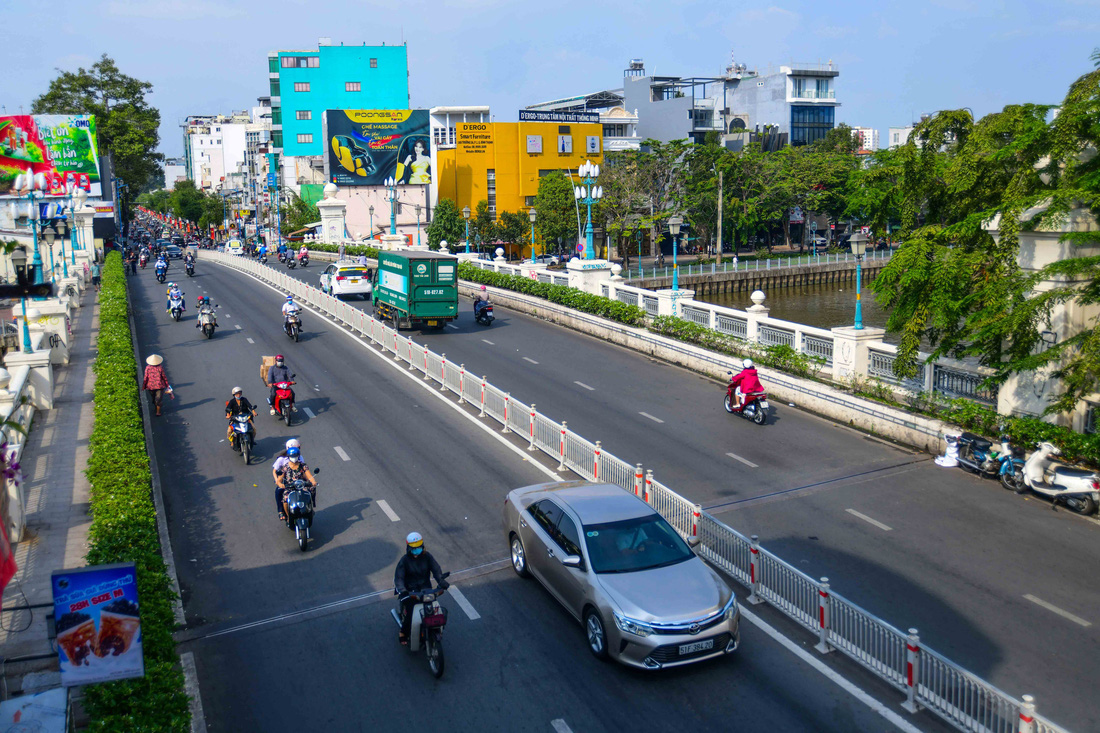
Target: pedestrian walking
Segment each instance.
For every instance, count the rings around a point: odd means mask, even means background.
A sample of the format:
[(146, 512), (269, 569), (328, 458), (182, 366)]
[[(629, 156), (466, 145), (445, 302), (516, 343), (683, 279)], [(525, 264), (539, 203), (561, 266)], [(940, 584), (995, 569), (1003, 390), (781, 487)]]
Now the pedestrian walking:
[(163, 365), (163, 357), (154, 353), (147, 358), (143, 382), (143, 388), (149, 392), (155, 407), (155, 416), (161, 416), (162, 400), (165, 392), (174, 400), (174, 394)]
[(99, 263), (93, 263), (91, 267), (91, 277), (94, 288), (97, 293), (100, 289), (101, 271)]
[(136, 275), (137, 266), (138, 262), (138, 257), (136, 253), (132, 253), (129, 262), (130, 270), (132, 275)]

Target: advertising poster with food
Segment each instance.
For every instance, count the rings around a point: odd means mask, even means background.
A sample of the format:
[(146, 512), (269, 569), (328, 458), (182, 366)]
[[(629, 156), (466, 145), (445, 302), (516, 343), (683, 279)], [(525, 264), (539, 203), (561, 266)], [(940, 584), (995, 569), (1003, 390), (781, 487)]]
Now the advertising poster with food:
[(37, 195), (58, 196), (70, 196), (78, 187), (93, 197), (102, 195), (94, 115), (20, 115), (16, 116), (0, 116), (0, 196), (23, 196), (33, 192)]
[(56, 635), (59, 655), (62, 683), (66, 687), (144, 676), (144, 669), (135, 566), (132, 562), (56, 571), (52, 575)]
[(385, 180), (392, 177), (400, 184), (429, 184), (432, 180), (430, 138), (430, 119), (428, 110), (326, 110), (325, 115), (326, 160), (328, 179), (338, 186), (383, 185)]

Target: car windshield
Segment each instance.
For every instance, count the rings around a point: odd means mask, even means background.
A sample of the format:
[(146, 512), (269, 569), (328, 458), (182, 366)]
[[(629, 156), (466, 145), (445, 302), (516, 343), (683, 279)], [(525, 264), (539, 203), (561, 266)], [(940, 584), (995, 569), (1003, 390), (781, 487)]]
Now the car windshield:
[(613, 573), (634, 572), (677, 564), (694, 557), (694, 553), (670, 525), (657, 514), (644, 517), (605, 524), (585, 525), (584, 535), (591, 566), (596, 573)]

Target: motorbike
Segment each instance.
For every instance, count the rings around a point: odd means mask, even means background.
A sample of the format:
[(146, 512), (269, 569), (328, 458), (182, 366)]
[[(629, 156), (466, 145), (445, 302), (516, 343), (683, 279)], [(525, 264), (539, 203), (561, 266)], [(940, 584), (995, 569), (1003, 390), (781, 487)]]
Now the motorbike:
[[(284, 511), (287, 527), (293, 529), (301, 551), (306, 552), (310, 536), (310, 532), (315, 510), (314, 494), (310, 485), (304, 479), (297, 479), (287, 486), (284, 496)], [(315, 475), (320, 472), (320, 468), (316, 468), (311, 471)]]
[(166, 269), (156, 269), (156, 278), (159, 283), (163, 284), (166, 280)]
[(278, 261), (281, 263), (285, 263), (287, 258), (287, 252), (284, 250), (278, 252)]
[(299, 254), (297, 258), (300, 266), (304, 267), (308, 266), (309, 262), (309, 257), (308, 253), (306, 254)]
[(172, 318), (177, 322), (181, 319), (183, 311), (183, 303), (182, 292), (180, 296), (170, 298), (170, 310)]
[(1010, 482), (1015, 471), (1012, 467), (1018, 465), (1021, 470), (1024, 463), (1021, 449), (1012, 447), (1007, 436), (1001, 436), (999, 448), (995, 448), (992, 442), (970, 432), (964, 432), (958, 435), (945, 435), (950, 450), (953, 444), (957, 451), (956, 460), (965, 468), (981, 476), (992, 478), (999, 477), (1004, 484), (1006, 471)]
[(276, 392), (273, 406), (276, 412), (277, 419), (282, 419), (288, 427), (291, 425), (291, 416), (293, 412), (293, 400), (291, 387), (296, 383), (292, 381), (286, 381), (275, 383)]
[(194, 277), (194, 264), (190, 262), (186, 264), (186, 272), (189, 277)]
[(487, 301), (479, 300), (475, 302), (475, 321), (479, 324), (487, 326), (491, 326), (495, 319), (493, 313), (493, 305)]
[(287, 257), (285, 263), (288, 269), (293, 269), (297, 266), (297, 261), (295, 257), (291, 256)]
[(301, 326), (299, 317), (296, 315), (288, 315), (285, 320), (284, 325), (284, 331), (288, 337), (292, 338), (295, 342), (299, 341)]
[(209, 339), (213, 337), (216, 327), (216, 320), (215, 315), (212, 310), (204, 309), (199, 312), (199, 325), (204, 335)]
[(732, 371), (730, 371), (731, 379), (724, 401), (725, 410), (732, 414), (739, 414), (758, 425), (765, 425), (770, 406), (767, 400), (767, 393), (762, 391), (749, 393), (744, 395), (744, 403), (741, 408), (736, 408), (735, 388), (732, 381)]
[(148, 257), (144, 254), (139, 257), (139, 264), (142, 269), (145, 269), (147, 264)]
[(1061, 456), (1061, 451), (1050, 442), (1042, 442), (1036, 451), (1029, 456), (1024, 465), (1022, 472), (1022, 480), (1014, 490), (1021, 494), (1029, 489), (1038, 494), (1052, 499), (1052, 509), (1061, 502), (1078, 514), (1087, 515), (1096, 512), (1100, 501), (1100, 478), (1095, 471), (1074, 467), (1051, 460), (1051, 456)]
[(265, 253), (258, 258), (260, 263), (261, 264), (266, 265), (267, 263), (268, 258), (266, 253)]
[(255, 430), (248, 415), (239, 415), (232, 418), (232, 425), (231, 446), (233, 450), (241, 454), (246, 465), (250, 463), (250, 459), (255, 442)]
[[(442, 641), (442, 636), (447, 620), (448, 612), (437, 600), (445, 591), (442, 587), (420, 591), (412, 591), (399, 596), (397, 608), (391, 610), (391, 614), (400, 629), (402, 625), (401, 610), (401, 602), (411, 597), (415, 597), (417, 601), (410, 611), (411, 616), (410, 631), (408, 641), (408, 651), (413, 654), (423, 648), (433, 675), (437, 678), (442, 677), (444, 670), (444, 655)], [(451, 573), (447, 572), (442, 575), (443, 580)]]

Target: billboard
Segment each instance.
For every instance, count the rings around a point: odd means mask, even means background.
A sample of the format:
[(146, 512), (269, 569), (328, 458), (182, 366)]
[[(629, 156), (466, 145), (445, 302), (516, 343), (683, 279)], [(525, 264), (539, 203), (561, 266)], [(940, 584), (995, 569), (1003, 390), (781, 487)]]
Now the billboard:
[(56, 634), (62, 683), (66, 687), (143, 676), (144, 671), (135, 564), (130, 562), (55, 571), (51, 579), (53, 594)]
[(19, 115), (15, 116), (0, 116), (0, 195), (23, 196), (33, 191), (39, 195), (68, 196), (79, 187), (94, 197), (102, 196), (102, 190), (97, 146), (95, 117), (91, 115)]
[(527, 110), (520, 110), (518, 116), (519, 122), (545, 122), (568, 123), (600, 123), (600, 114), (596, 112), (547, 111)]
[(327, 110), (324, 114), (324, 131), (326, 150), (326, 173), (328, 180), (339, 186), (382, 185), (387, 178), (394, 177), (399, 184), (427, 184), (432, 182), (430, 135), (430, 119), (428, 110)]

